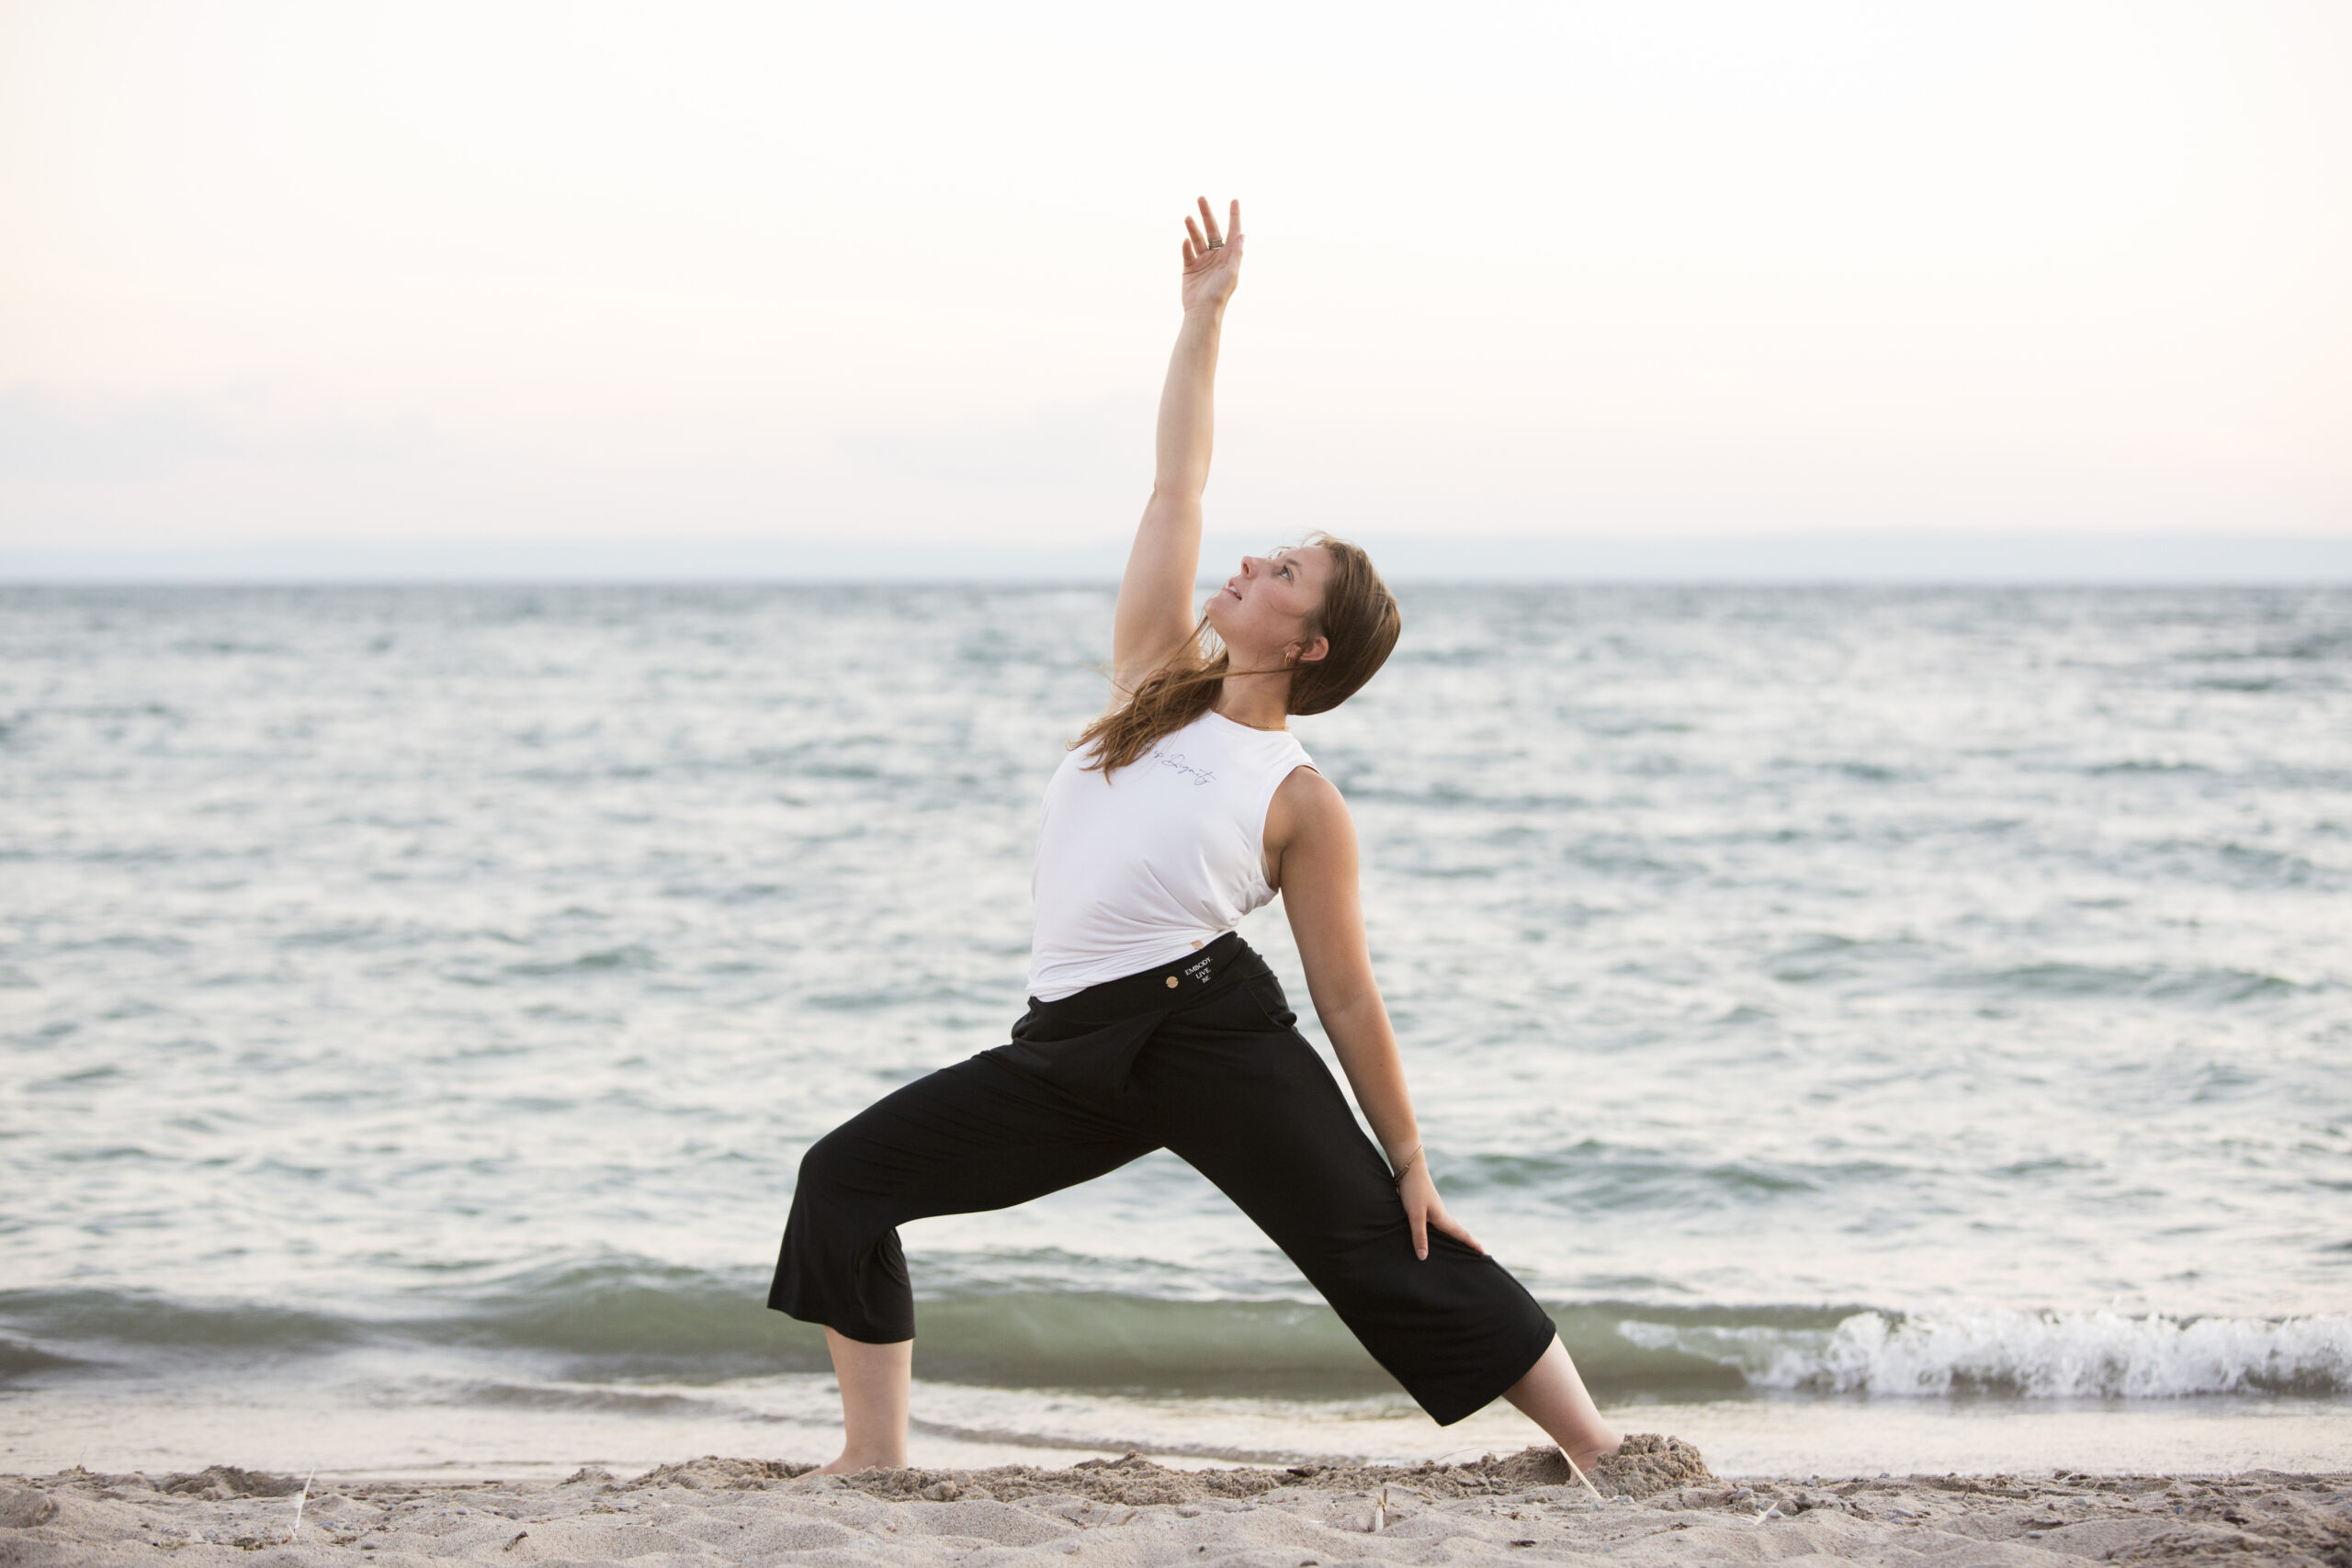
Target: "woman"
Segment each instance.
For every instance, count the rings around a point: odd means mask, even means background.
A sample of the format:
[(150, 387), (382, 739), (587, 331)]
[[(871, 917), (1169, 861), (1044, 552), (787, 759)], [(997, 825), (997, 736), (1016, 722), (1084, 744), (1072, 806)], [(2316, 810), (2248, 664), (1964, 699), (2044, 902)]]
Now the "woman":
[[(824, 1327), (844, 1405), (845, 1444), (826, 1472), (906, 1464), (913, 1301), (895, 1226), (922, 1216), (999, 1209), (1091, 1179), (1164, 1145), (1208, 1176), (1283, 1249), (1370, 1350), (1442, 1425), (1506, 1396), (1583, 1468), (1618, 1447), (1541, 1307), (1447, 1212), (1430, 1178), (1389, 1020), (1372, 976), (1356, 882), (1357, 845), (1346, 803), (1284, 727), (1287, 716), (1333, 708), (1377, 671), (1399, 634), (1397, 606), (1360, 548), (1330, 538), (1243, 562), (1194, 620), (1192, 604), (1211, 449), (1212, 389), (1223, 319), (1244, 250), (1236, 201), (1227, 235), (1203, 199), (1183, 247), (1182, 321), (1159, 403), (1155, 483), (1124, 576), (1114, 617), (1112, 705), (1084, 731), (1047, 787), (1037, 861), (1030, 1007), (1010, 1042), (902, 1088), (813, 1145), (802, 1162), (769, 1305)], [(1331, 1077), (1294, 1025), (1280, 983), (1231, 927), (1281, 892), (1316, 1010), (1380, 1147), (1365, 1139)]]

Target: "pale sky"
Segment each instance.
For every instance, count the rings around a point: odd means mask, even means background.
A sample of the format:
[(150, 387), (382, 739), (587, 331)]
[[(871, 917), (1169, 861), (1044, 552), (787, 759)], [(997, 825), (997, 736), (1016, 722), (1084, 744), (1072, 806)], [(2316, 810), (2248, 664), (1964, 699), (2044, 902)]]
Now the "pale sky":
[(2352, 6), (2326, 3), (1340, 6), (383, 4), (0, 0), (0, 546), (22, 548), (670, 537), (1098, 544), (1130, 528), (1148, 484), (1151, 404), (1173, 329), (1179, 225), (1193, 194), (1243, 198), (1250, 255), (1227, 327), (1211, 526), (1224, 535), (1647, 536), (1920, 528), (2352, 534)]

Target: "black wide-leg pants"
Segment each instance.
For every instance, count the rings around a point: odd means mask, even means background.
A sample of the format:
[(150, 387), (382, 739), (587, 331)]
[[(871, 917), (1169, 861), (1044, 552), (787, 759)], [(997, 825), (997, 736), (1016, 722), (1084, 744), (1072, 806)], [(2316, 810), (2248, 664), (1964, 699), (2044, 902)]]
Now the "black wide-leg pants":
[(1284, 1251), (1373, 1355), (1442, 1426), (1478, 1411), (1521, 1378), (1550, 1346), (1555, 1327), (1529, 1292), (1494, 1259), (1431, 1227), (1426, 1261), (1414, 1257), (1408, 1223), (1381, 1152), (1361, 1130), (1339, 1085), (1303, 1037), (1273, 973), (1235, 933), (1175, 964), (1029, 1007), (1009, 1042), (899, 1089), (815, 1143), (803, 1157), (768, 1305), (863, 1342), (895, 1343), (914, 1337), (913, 1295), (895, 1226), (922, 1217), (1001, 1209), (1084, 1181), (1165, 1145), (1215, 1183)]

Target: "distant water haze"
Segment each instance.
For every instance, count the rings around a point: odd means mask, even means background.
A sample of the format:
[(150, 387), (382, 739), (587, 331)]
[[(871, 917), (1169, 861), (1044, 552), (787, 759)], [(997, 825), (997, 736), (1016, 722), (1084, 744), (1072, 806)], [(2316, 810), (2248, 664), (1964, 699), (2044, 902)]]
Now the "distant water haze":
[[(2352, 584), (2352, 536), (2063, 531), (1947, 532), (1854, 531), (1679, 536), (1451, 536), (1355, 530), (1337, 517), (1327, 527), (1368, 547), (1384, 575), (1399, 583), (1847, 583), (1893, 585), (2238, 584), (2289, 587)], [(498, 540), (370, 545), (290, 541), (239, 547), (0, 550), (0, 582), (159, 584), (559, 583), (1023, 582), (1071, 585), (1115, 582), (1126, 543), (1114, 535), (1056, 547), (956, 536)], [(1262, 536), (1217, 534), (1204, 544), (1202, 582), (1221, 582), (1242, 557), (1304, 539), (1312, 525), (1296, 520)]]
[[(1101, 701), (1110, 588), (949, 585), (0, 589), (1, 1169), (19, 1201), (0, 1235), (0, 1444), (12, 1464), (420, 1463), (742, 1450), (820, 1458), (831, 1405), (817, 1336), (760, 1304), (802, 1150), (893, 1085), (998, 1043), (1022, 1007), (1036, 801), (1063, 745)], [(1455, 1209), (1547, 1304), (1605, 1402), (1756, 1457), (1880, 1455), (1879, 1469), (2020, 1462), (1975, 1420), (2007, 1409), (2063, 1462), (2281, 1462), (2342, 1439), (2352, 1381), (2348, 907), (2352, 854), (2352, 589), (1423, 586), (1405, 591), (1406, 640), (1362, 697), (1297, 728), (1362, 826), (1371, 934), (1440, 1182)], [(1355, 1452), (1412, 1458), (1512, 1439), (1508, 1412), (1443, 1433), (1412, 1410), (1267, 1241), (1171, 1156), (1018, 1210), (909, 1226), (924, 1451), (953, 1458), (1139, 1446), (1201, 1458)], [(1295, 988), (1298, 966), (1277, 906), (1244, 928)]]

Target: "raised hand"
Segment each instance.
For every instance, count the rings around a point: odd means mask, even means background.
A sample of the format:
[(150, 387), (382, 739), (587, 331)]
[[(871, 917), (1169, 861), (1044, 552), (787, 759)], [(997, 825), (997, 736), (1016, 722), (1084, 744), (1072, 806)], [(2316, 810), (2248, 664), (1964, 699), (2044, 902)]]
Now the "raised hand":
[(1238, 200), (1231, 201), (1227, 226), (1222, 232), (1204, 197), (1198, 198), (1199, 220), (1187, 216), (1181, 299), (1185, 311), (1222, 307), (1237, 287), (1243, 241)]

